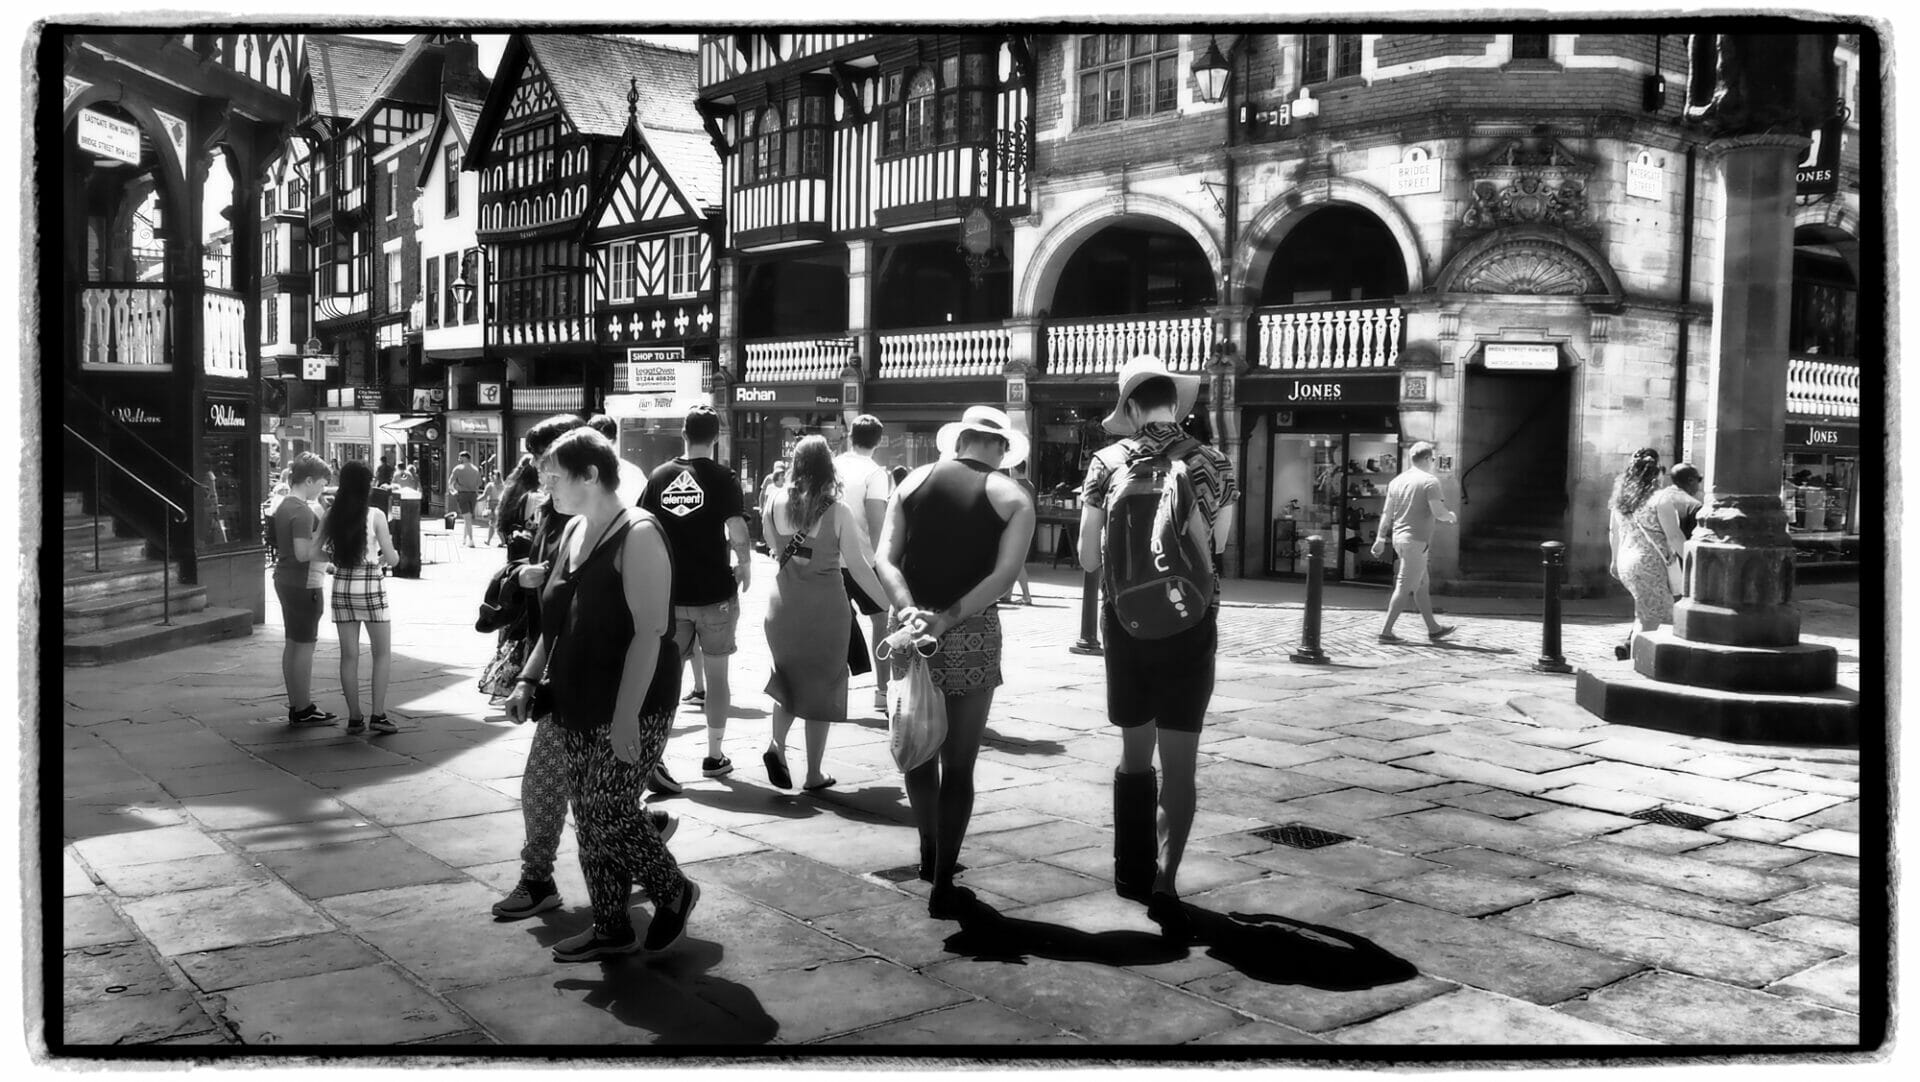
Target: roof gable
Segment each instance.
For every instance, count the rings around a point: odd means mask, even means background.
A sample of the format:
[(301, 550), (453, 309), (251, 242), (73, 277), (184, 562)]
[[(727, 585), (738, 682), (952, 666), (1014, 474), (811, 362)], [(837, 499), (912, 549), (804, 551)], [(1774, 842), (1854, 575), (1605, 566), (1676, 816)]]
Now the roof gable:
[(437, 161), (442, 157), (441, 147), (451, 145), (460, 148), (463, 162), (468, 154), (474, 128), (478, 120), (481, 103), (453, 97), (442, 99), (441, 108), (429, 135), (425, 157), (415, 183), (421, 186), (426, 184)]
[(374, 92), (383, 83), (406, 48), (399, 44), (333, 35), (307, 35), (303, 42), (303, 65), (313, 90), (313, 113), (330, 118), (351, 119), (359, 117), (375, 99)]

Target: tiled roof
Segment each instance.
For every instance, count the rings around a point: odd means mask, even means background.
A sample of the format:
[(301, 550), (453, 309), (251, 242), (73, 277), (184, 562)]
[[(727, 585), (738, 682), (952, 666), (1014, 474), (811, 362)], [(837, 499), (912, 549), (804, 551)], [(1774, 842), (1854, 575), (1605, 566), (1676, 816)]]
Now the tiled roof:
[(696, 53), (638, 40), (601, 35), (568, 34), (556, 35), (530, 34), (526, 38), (560, 100), (568, 118), (586, 135), (617, 136), (625, 132), (630, 79), (637, 81), (639, 96), (637, 112), (642, 128), (697, 132), (703, 129), (694, 107), (696, 96)]
[(448, 97), (445, 101), (446, 110), (458, 130), (459, 142), (463, 145), (470, 144), (476, 124), (481, 113), (482, 102)]
[(645, 140), (677, 184), (692, 198), (703, 204), (706, 210), (718, 210), (722, 204), (720, 159), (705, 132), (685, 132), (668, 129), (645, 129)]
[(305, 61), (314, 92), (313, 113), (322, 116), (351, 119), (359, 116), (374, 99), (374, 92), (385, 80), (406, 47), (400, 44), (344, 36), (314, 34), (304, 38)]

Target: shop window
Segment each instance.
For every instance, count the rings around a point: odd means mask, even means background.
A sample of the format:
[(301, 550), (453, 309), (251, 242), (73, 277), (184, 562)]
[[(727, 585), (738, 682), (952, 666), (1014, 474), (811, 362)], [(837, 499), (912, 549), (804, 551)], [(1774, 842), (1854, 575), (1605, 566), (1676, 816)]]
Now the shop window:
[(259, 442), (248, 434), (246, 426), (250, 404), (243, 400), (209, 400), (207, 424), (203, 428), (200, 459), (204, 469), (196, 479), (203, 487), (195, 491), (199, 501), (198, 532), (201, 545), (226, 545), (252, 541), (260, 518), (258, 495), (247, 484), (252, 456), (258, 453)]
[(1355, 34), (1315, 34), (1303, 36), (1302, 82), (1308, 84), (1358, 76), (1361, 70), (1362, 48), (1362, 36)]
[(1078, 121), (1082, 126), (1174, 111), (1177, 107), (1180, 76), (1178, 34), (1105, 34), (1079, 36), (1077, 69), (1079, 97)]

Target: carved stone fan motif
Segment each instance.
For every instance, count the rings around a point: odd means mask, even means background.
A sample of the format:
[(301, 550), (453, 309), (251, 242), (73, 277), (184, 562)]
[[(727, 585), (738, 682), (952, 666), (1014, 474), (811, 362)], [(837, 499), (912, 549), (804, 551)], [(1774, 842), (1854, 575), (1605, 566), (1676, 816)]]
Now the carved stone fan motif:
[(1496, 247), (1482, 254), (1459, 278), (1459, 290), (1470, 293), (1524, 295), (1578, 295), (1605, 291), (1587, 267), (1567, 251), (1534, 244), (1517, 243)]

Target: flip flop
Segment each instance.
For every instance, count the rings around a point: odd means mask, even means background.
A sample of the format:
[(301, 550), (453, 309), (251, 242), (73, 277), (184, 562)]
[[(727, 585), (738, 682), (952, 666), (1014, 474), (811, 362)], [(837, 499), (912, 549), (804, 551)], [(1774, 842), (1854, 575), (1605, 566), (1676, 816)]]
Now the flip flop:
[(789, 789), (793, 788), (790, 773), (786, 765), (773, 751), (769, 750), (762, 755), (770, 782), (778, 788), (783, 789)]
[(1457, 626), (1442, 626), (1437, 630), (1429, 633), (1428, 637), (1430, 641), (1438, 641), (1451, 635), (1457, 630)]
[(822, 782), (803, 786), (803, 791), (820, 791), (831, 787), (837, 784), (837, 779), (830, 776)]

